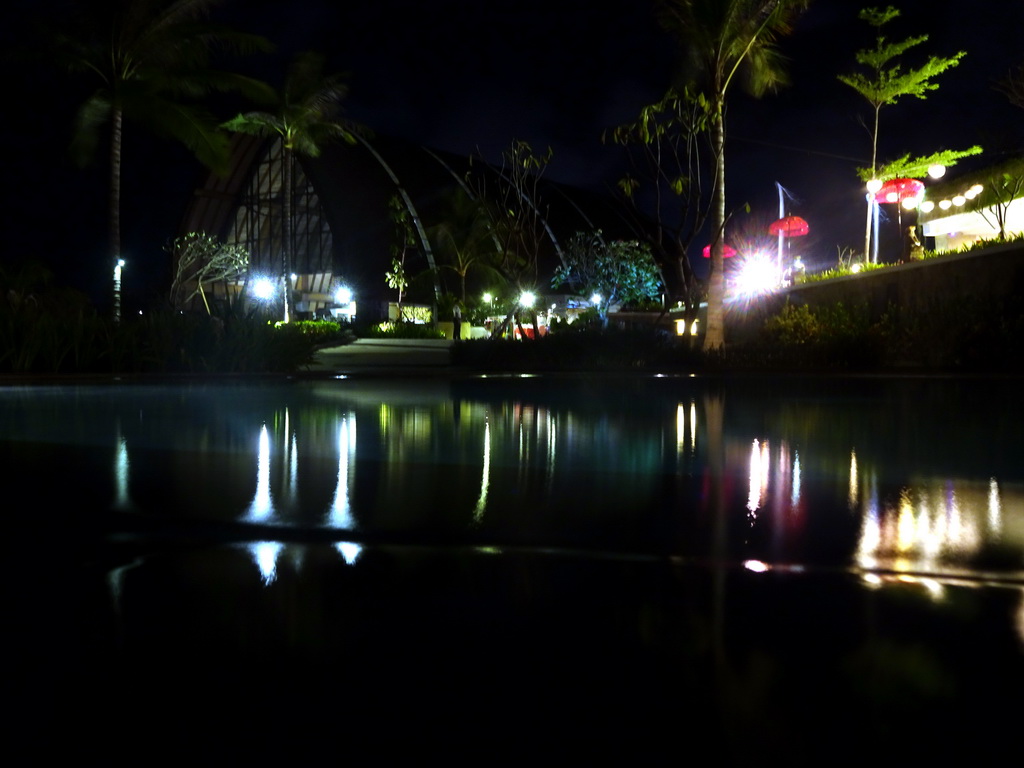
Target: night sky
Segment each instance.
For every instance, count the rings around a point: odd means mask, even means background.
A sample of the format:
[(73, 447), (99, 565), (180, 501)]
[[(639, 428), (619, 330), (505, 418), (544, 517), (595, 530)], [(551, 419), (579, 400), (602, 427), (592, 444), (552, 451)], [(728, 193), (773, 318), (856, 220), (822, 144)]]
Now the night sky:
[[(537, 150), (554, 149), (547, 177), (568, 184), (610, 191), (621, 172), (621, 149), (601, 144), (601, 131), (634, 118), (640, 107), (660, 97), (671, 80), (673, 43), (654, 23), (649, 0), (520, 0), (514, 3), (482, 3), (469, 0), (334, 2), (323, 0), (227, 2), (217, 16), (239, 28), (265, 35), (278, 45), (277, 53), (236, 62), (236, 66), (271, 81), (277, 79), (294, 52), (311, 48), (328, 54), (330, 71), (348, 72), (350, 88), (344, 115), (380, 134), (397, 136), (438, 149), (496, 160), (514, 138), (529, 141)], [(870, 118), (868, 102), (835, 78), (854, 69), (854, 51), (874, 45), (873, 29), (855, 17), (863, 2), (816, 0), (781, 49), (790, 59), (791, 87), (757, 101), (735, 93), (728, 111), (727, 186), (730, 207), (737, 210), (727, 240), (759, 236), (778, 215), (780, 183), (787, 191), (786, 210), (810, 221), (811, 233), (799, 243), (811, 268), (833, 265), (839, 247), (863, 247), (864, 199), (854, 168), (870, 163), (870, 136), (862, 123)], [(940, 87), (925, 100), (908, 99), (882, 109), (880, 160), (980, 144), (987, 152), (972, 164), (995, 162), (1024, 147), (1024, 111), (1011, 105), (992, 85), (1012, 67), (1024, 63), (1019, 31), (1024, 28), (1024, 1), (986, 0), (967, 4), (926, 0), (894, 2), (903, 14), (885, 30), (892, 39), (929, 34), (908, 61), (915, 66), (923, 56), (968, 51), (960, 65), (935, 80)], [(106, 289), (104, 167), (80, 171), (65, 158), (71, 118), (82, 91), (56, 72), (19, 66), (6, 68), (7, 88), (19, 118), (3, 122), (8, 184), (3, 260), (33, 253), (58, 266), (70, 282), (99, 295)], [(166, 259), (161, 247), (175, 232), (190, 195), (204, 174), (184, 149), (135, 131), (126, 126), (123, 240), (127, 259), (126, 292), (140, 296), (159, 288)], [(23, 39), (28, 22), (51, 4), (25, 1), (13, 4), (2, 43)]]

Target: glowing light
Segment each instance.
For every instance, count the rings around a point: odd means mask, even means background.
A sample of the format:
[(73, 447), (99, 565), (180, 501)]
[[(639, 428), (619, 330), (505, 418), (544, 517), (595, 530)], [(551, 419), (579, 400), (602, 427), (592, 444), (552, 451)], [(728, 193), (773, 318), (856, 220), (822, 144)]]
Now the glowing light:
[(963, 206), (966, 202), (966, 198), (962, 195), (956, 195), (952, 200), (953, 204), (957, 206)]
[(971, 187), (969, 191), (975, 195), (980, 194), (983, 189), (983, 185), (979, 184), (976, 184)]
[(519, 304), (524, 307), (532, 307), (536, 301), (536, 297), (534, 293), (530, 291), (524, 291), (519, 298)]
[(271, 279), (265, 277), (261, 277), (254, 282), (252, 288), (252, 293), (257, 299), (266, 301), (272, 298), (276, 291), (274, 283)]
[(858, 263), (855, 264), (851, 266), (851, 272), (855, 274), (860, 272), (862, 268), (862, 264)]
[(488, 292), (483, 294), (483, 301), (488, 304), (492, 303), (493, 299), (493, 295), (492, 294)]
[(275, 581), (277, 577), (276, 566), (278, 557), (283, 547), (282, 543), (265, 541), (253, 543), (250, 547), (251, 554), (260, 571), (264, 584), (268, 585)]
[(273, 513), (273, 506), (270, 488), (270, 444), (269, 435), (266, 425), (264, 424), (259, 435), (257, 461), (257, 485), (255, 494), (249, 508), (246, 519), (250, 521), (263, 521), (271, 517)]
[(919, 198), (913, 197), (902, 199), (901, 205), (904, 209), (911, 210), (917, 207), (919, 203)]
[(780, 274), (773, 258), (762, 252), (756, 252), (744, 257), (741, 268), (735, 278), (733, 284), (736, 294), (740, 296), (753, 296), (769, 292), (780, 284)]
[(894, 192), (888, 192), (885, 196), (885, 200), (890, 203), (897, 202), (899, 198), (898, 193)]
[(952, 203), (949, 199), (945, 199), (941, 201), (938, 204), (941, 210), (947, 210), (951, 207)]
[(337, 542), (335, 546), (337, 550), (347, 565), (354, 565), (362, 553), (363, 549), (361, 545), (356, 542)]
[(928, 174), (931, 178), (936, 179), (940, 178), (944, 175), (946, 171), (946, 167), (941, 164), (934, 164), (928, 167)]
[(933, 210), (935, 206), (935, 202), (928, 200), (930, 201), (925, 201), (921, 203), (920, 209), (922, 212), (927, 213)]
[(353, 299), (353, 291), (347, 286), (342, 285), (336, 290), (334, 295), (335, 301), (339, 304), (347, 305), (351, 303)]
[(602, 298), (599, 293), (595, 293), (591, 295), (590, 300), (591, 304), (597, 305), (601, 302)]
[(878, 179), (872, 179), (867, 182), (866, 187), (867, 191), (873, 195), (877, 193), (881, 188), (883, 184), (882, 180)]
[(743, 562), (743, 567), (750, 571), (757, 573), (763, 573), (770, 570), (770, 566), (762, 561), (756, 560), (748, 560)]

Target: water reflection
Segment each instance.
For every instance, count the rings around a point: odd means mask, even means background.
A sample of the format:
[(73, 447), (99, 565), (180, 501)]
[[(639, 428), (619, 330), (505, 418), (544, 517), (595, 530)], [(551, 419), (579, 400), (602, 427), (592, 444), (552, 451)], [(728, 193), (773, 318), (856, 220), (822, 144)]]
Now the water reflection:
[[(931, 383), (922, 399), (907, 382), (858, 386), (855, 399), (848, 393), (741, 391), (691, 379), (555, 382), (536, 379), (373, 384), (354, 380), (258, 386), (13, 387), (0, 390), (3, 460), (10, 470), (40, 486), (45, 509), (62, 509), (71, 517), (103, 509), (162, 519), (198, 519), (317, 529), (346, 534), (337, 549), (347, 563), (355, 563), (366, 540), (386, 536), (492, 545), (520, 544), (611, 549), (762, 563), (770, 567), (817, 564), (850, 567), (877, 574), (1020, 572), (1024, 547), (1021, 437), (1004, 429), (1011, 401), (978, 400), (971, 422), (953, 441), (936, 435), (932, 415), (942, 390)], [(280, 548), (255, 543), (251, 554), (264, 580), (272, 583)], [(74, 486), (50, 483), (53, 466), (69, 467)], [(946, 404), (959, 402), (963, 392), (955, 391)]]

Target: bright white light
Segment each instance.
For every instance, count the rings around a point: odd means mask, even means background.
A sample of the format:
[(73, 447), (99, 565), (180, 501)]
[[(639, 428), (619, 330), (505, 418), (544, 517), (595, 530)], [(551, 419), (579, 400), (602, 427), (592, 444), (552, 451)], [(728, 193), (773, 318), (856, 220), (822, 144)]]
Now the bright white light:
[(750, 571), (757, 573), (763, 573), (770, 570), (770, 566), (762, 561), (752, 559), (743, 562), (743, 567)]
[(919, 198), (913, 197), (903, 199), (901, 204), (904, 209), (911, 210), (917, 207), (919, 202)]
[(259, 278), (253, 283), (252, 290), (253, 294), (257, 299), (264, 300), (270, 300), (274, 295), (276, 290), (274, 281), (268, 278)]
[(945, 210), (949, 209), (953, 203), (949, 199), (945, 199), (941, 201), (940, 200), (939, 205), (940, 209)]
[(945, 174), (946, 169), (944, 165), (940, 164), (934, 164), (928, 167), (928, 174), (932, 179), (937, 179), (941, 177)]
[(897, 192), (888, 192), (886, 196), (886, 202), (893, 203), (898, 201), (899, 197)]
[(590, 300), (591, 304), (597, 305), (601, 302), (602, 298), (600, 294), (595, 293), (591, 295)]
[(491, 293), (484, 293), (482, 298), (485, 303), (489, 304), (493, 301), (493, 297)]
[(536, 301), (536, 297), (534, 293), (529, 291), (524, 291), (519, 298), (519, 302), (521, 306), (528, 307), (532, 307)]
[(856, 263), (851, 266), (851, 272), (855, 274), (860, 272), (862, 267), (861, 263)]
[(336, 290), (334, 297), (336, 302), (340, 304), (347, 304), (351, 303), (353, 296), (352, 290), (348, 287), (343, 285)]
[(775, 259), (763, 252), (754, 252), (744, 257), (741, 267), (733, 282), (734, 289), (737, 295), (750, 296), (768, 292), (780, 285), (780, 276), (775, 263)]
[(920, 209), (922, 212), (927, 213), (933, 210), (935, 206), (934, 202), (929, 200), (930, 201), (925, 201), (921, 204)]
[(980, 184), (976, 184), (971, 187), (969, 191), (974, 193), (975, 195), (980, 194), (984, 187)]
[(966, 198), (962, 195), (957, 195), (952, 200), (953, 204), (957, 206), (963, 206), (966, 202)]
[(866, 186), (868, 191), (872, 194), (876, 193), (882, 188), (883, 182), (879, 179), (873, 179), (868, 181)]

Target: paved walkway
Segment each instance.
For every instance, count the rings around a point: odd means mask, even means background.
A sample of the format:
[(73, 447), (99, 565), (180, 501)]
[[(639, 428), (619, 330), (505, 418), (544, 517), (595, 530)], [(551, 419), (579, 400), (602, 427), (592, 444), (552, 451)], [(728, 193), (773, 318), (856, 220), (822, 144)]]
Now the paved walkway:
[(444, 369), (451, 365), (450, 351), (453, 341), (444, 339), (370, 339), (359, 339), (352, 343), (341, 346), (322, 349), (316, 353), (315, 362), (305, 370), (312, 372), (324, 372), (349, 373), (386, 371), (409, 372)]

